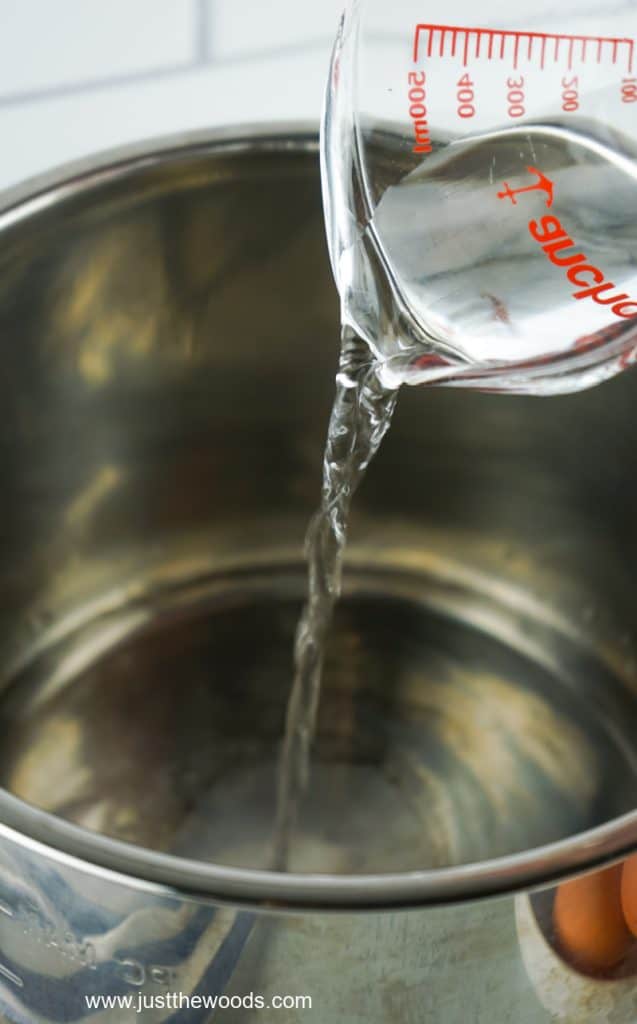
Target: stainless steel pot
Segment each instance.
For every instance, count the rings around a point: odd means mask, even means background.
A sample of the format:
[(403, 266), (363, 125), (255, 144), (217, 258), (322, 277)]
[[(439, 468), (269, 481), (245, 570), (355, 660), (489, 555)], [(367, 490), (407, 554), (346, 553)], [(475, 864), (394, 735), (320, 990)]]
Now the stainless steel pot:
[(2, 668), (0, 798), (0, 1006), (11, 1021), (204, 1021), (207, 1008), (90, 1009), (86, 996), (234, 995), (247, 1003), (231, 1020), (271, 1019), (250, 1005), (250, 994), (311, 997), (313, 1007), (276, 1010), (280, 1021), (415, 1021), (492, 1024), (635, 1019), (631, 958), (603, 980), (572, 967), (555, 946), (546, 912), (557, 879), (620, 858), (637, 846), (637, 629), (634, 616), (637, 500), (633, 419), (637, 380), (631, 373), (584, 395), (542, 400), (408, 389), (401, 397), (394, 426), (356, 502), (345, 589), (327, 669), (313, 780), (289, 875), (265, 871), (294, 625), (304, 587), (302, 535), (318, 494), (321, 453), (337, 355), (337, 306), (325, 252), (315, 134), (287, 128), (175, 140), (110, 156), (5, 196), (0, 222), (0, 318), (4, 371), (0, 382), (2, 501), (0, 530)]

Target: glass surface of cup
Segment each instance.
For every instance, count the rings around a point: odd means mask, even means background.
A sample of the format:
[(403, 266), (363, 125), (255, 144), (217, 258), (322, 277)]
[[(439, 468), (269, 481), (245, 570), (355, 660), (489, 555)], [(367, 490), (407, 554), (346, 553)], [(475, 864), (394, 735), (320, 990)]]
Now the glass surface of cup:
[(473, 387), (543, 393), (576, 390), (604, 380), (633, 364), (637, 339), (637, 116), (636, 42), (637, 13), (631, 4), (593, 13), (568, 4), (558, 12), (528, 4), (503, 14), (500, 3), (486, 3), (478, 13), (459, 0), (424, 11), (415, 0), (389, 5), (376, 0), (357, 0), (346, 8), (335, 47), (326, 97), (323, 137), (324, 193), (330, 248), (345, 321), (365, 338), (381, 361), (387, 382), (442, 382)]

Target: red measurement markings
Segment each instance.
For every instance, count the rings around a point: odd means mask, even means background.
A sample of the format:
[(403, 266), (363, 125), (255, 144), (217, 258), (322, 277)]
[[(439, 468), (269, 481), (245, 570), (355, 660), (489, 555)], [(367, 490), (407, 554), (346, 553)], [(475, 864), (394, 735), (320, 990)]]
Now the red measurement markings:
[(429, 124), (427, 116), (426, 97), (426, 75), (424, 71), (413, 71), (408, 74), (408, 86), (409, 114), (413, 124), (414, 138), (413, 152), (419, 154), (430, 153), (432, 149), (431, 145)]
[(622, 94), (622, 102), (627, 103), (632, 103), (637, 102), (637, 78), (624, 78), (622, 82), (622, 86), (621, 90)]
[(579, 77), (576, 75), (569, 78), (565, 76), (561, 79), (562, 91), (562, 110), (567, 113), (579, 110)]
[[(588, 261), (587, 256), (581, 252), (571, 253), (577, 244), (569, 235), (558, 218), (552, 215), (546, 215), (528, 222), (528, 229), (533, 239), (538, 242), (547, 258), (553, 265), (566, 271), (566, 276), (571, 285), (575, 285), (578, 290), (571, 293), (572, 297), (577, 300), (590, 298), (599, 305), (611, 307), (614, 314), (623, 319), (637, 319), (637, 303), (626, 293), (617, 292), (615, 284), (606, 280), (602, 270)], [(554, 201), (555, 183), (536, 167), (529, 164), (527, 171), (534, 179), (530, 185), (513, 188), (505, 181), (502, 190), (497, 193), (497, 198), (503, 200), (509, 199), (514, 206), (518, 206), (518, 197), (528, 193), (543, 192), (546, 207), (551, 208)]]
[[(597, 60), (599, 64), (606, 55), (615, 65), (621, 58), (626, 61), (627, 70), (633, 73), (635, 40), (628, 38), (577, 35), (534, 32), (528, 32), (430, 24), (417, 24), (415, 31), (413, 57), (416, 63), (421, 57), (421, 38), (427, 36), (427, 56), (432, 57), (436, 33), (440, 33), (438, 51), (439, 57), (456, 56), (457, 36), (463, 36), (463, 61), (466, 66), (470, 58), (470, 36), (476, 36), (475, 57), (481, 56), (483, 36), (488, 40), (487, 60), (498, 59), (494, 51), (494, 40), (499, 39), (499, 59), (504, 59), (507, 41), (513, 40), (513, 61), (516, 68), (519, 57), (520, 42), (527, 42), (527, 60), (532, 60), (534, 40), (541, 40), (540, 67), (545, 68), (547, 42), (553, 42), (553, 62), (560, 60), (560, 46), (562, 42), (568, 43), (568, 66), (570, 70), (576, 60), (585, 62), (588, 43), (597, 44)], [(450, 49), (446, 38), (449, 33), (452, 40)], [(574, 49), (578, 43), (579, 55)]]
[(474, 83), (467, 72), (457, 81), (457, 100), (458, 104), (457, 111), (458, 115), (462, 118), (470, 118), (474, 116), (476, 112), (475, 103), (474, 105), (475, 98)]

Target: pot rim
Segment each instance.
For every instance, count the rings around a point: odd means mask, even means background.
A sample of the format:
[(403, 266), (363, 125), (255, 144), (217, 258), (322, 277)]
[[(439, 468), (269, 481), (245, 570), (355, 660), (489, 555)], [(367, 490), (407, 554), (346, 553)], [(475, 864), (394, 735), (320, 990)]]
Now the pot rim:
[[(396, 873), (356, 875), (301, 874), (234, 868), (160, 853), (94, 833), (42, 811), (0, 788), (0, 835), (31, 852), (120, 883), (184, 897), (275, 910), (372, 910), (422, 907), (500, 895), (545, 886), (571, 874), (592, 869), (627, 856), (637, 848), (637, 810), (579, 834), (520, 853), (455, 867)], [(0, 233), (54, 205), (146, 169), (199, 154), (228, 155), (259, 152), (318, 154), (318, 132), (314, 123), (287, 123), (250, 125), (173, 135), (111, 150), (60, 167), (0, 193)]]

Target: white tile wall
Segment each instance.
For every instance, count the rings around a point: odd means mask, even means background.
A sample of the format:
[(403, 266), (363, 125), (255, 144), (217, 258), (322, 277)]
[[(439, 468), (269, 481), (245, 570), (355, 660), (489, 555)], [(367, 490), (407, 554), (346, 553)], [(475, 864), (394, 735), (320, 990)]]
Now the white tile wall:
[(113, 146), (170, 133), (232, 123), (307, 118), (318, 123), (329, 56), (343, 0), (0, 0), (0, 190), (57, 165)]
[(296, 4), (287, 0), (265, 0), (261, 3), (221, 0), (203, 0), (207, 7), (208, 40), (209, 52), (219, 59), (242, 56), (270, 51), (283, 53), (286, 49), (314, 42), (328, 43), (334, 39), (345, 0), (297, 0)]
[[(0, 189), (66, 161), (121, 144), (158, 135), (242, 121), (300, 118), (318, 121), (330, 49), (344, 0), (0, 0)], [(637, 0), (577, 0), (579, 13), (604, 9), (604, 24), (609, 32), (613, 14)], [(390, 0), (380, 8), (379, 33), (395, 32), (395, 8)], [(555, 5), (555, 0), (537, 0), (527, 24), (543, 24)], [(466, 8), (468, 20), (477, 16), (476, 0), (455, 0), (454, 9), (457, 16)], [(519, 19), (519, 6), (503, 4), (502, 25)]]
[[(108, 148), (170, 133), (197, 129), (208, 126), (281, 120), (319, 120), (326, 69), (326, 61), (314, 52), (308, 58), (302, 54), (292, 55), (284, 61), (276, 58), (261, 59), (251, 64), (248, 82), (244, 63), (222, 67), (196, 67), (186, 73), (112, 85), (108, 88), (76, 92), (44, 98), (38, 102), (0, 108), (0, 130), (6, 144), (0, 164), (0, 188), (65, 162)], [(250, 84), (252, 74), (258, 85)]]
[(0, 96), (40, 92), (50, 88), (110, 78), (132, 73), (191, 63), (195, 55), (196, 21), (196, 0), (60, 0), (21, 0), (8, 2), (0, 4)]

